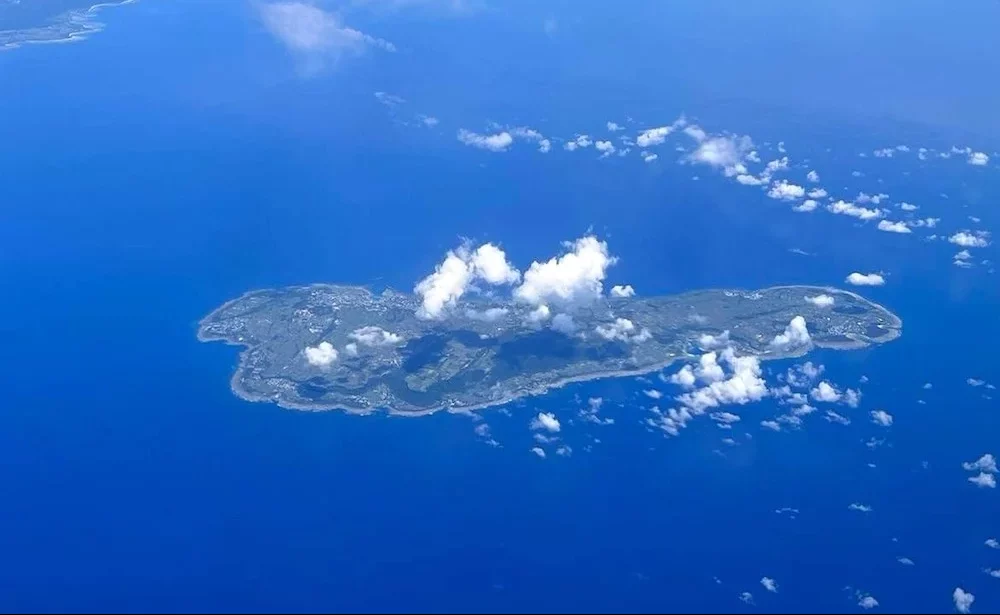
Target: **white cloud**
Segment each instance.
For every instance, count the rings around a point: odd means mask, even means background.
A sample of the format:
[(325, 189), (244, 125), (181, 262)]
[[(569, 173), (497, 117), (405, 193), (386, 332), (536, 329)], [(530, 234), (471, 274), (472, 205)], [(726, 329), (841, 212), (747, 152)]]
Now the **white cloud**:
[(994, 578), (996, 578), (1000, 579), (1000, 569), (991, 569), (987, 568), (983, 570), (985, 573)]
[[(810, 383), (821, 375), (826, 368), (822, 365), (815, 365), (810, 360), (803, 364), (795, 366), (787, 370), (785, 378), (789, 385), (801, 388), (807, 387)], [(800, 403), (805, 403), (804, 398)]]
[(530, 313), (528, 317), (531, 322), (538, 323), (545, 321), (551, 316), (551, 312), (547, 305), (540, 305)]
[(391, 43), (343, 25), (337, 15), (303, 2), (279, 2), (260, 5), (259, 9), (261, 18), (266, 28), (292, 52), (301, 57), (307, 63), (304, 67), (307, 72), (314, 72), (322, 68), (328, 62), (336, 63), (346, 53), (360, 54), (368, 47), (376, 47), (392, 53), (397, 48)]
[(505, 284), (513, 284), (520, 281), (520, 273), (508, 262), (504, 251), (493, 244), (488, 243), (480, 246), (471, 256), (470, 263), (476, 276), (490, 284), (496, 285)]
[(866, 274), (862, 274), (858, 272), (853, 272), (845, 278), (845, 282), (852, 285), (861, 286), (881, 286), (885, 284), (885, 280), (882, 275), (873, 273)]
[(828, 196), (828, 194), (826, 190), (822, 188), (815, 188), (810, 190), (808, 194), (809, 198), (814, 199), (819, 199), (824, 198)]
[(779, 423), (775, 421), (771, 420), (762, 420), (759, 424), (763, 427), (776, 432), (781, 431), (781, 427)]
[(488, 322), (493, 322), (506, 315), (509, 311), (504, 308), (495, 307), (480, 311), (470, 309), (466, 310), (465, 315), (470, 319)]
[(612, 418), (601, 418), (598, 414), (603, 403), (603, 399), (599, 397), (589, 397), (587, 407), (581, 409), (578, 414), (582, 420), (599, 425), (613, 425), (616, 421)]
[(681, 370), (674, 374), (669, 378), (670, 382), (688, 388), (693, 387), (696, 381), (696, 377), (692, 368), (690, 365), (685, 365)]
[(630, 285), (614, 285), (610, 291), (612, 296), (620, 298), (631, 297), (635, 295), (634, 288)]
[(783, 333), (776, 335), (770, 343), (771, 346), (778, 349), (785, 349), (799, 347), (811, 344), (811, 337), (807, 328), (805, 319), (801, 316), (795, 316), (786, 327)]
[(699, 142), (704, 141), (707, 137), (707, 133), (703, 129), (698, 126), (694, 125), (689, 125), (684, 128), (683, 132), (694, 140)]
[(378, 102), (388, 107), (393, 108), (403, 104), (407, 101), (400, 96), (382, 91), (375, 91), (374, 96)]
[(969, 377), (966, 382), (969, 386), (977, 387), (985, 385), (987, 383), (983, 380)]
[(403, 342), (402, 338), (397, 334), (385, 330), (377, 326), (366, 326), (357, 329), (348, 336), (363, 345), (371, 347), (380, 346), (393, 345)]
[(912, 225), (919, 228), (925, 227), (930, 228), (935, 228), (941, 220), (940, 218), (927, 217), (927, 218), (918, 219), (912, 222)]
[(860, 192), (856, 198), (856, 202), (860, 204), (872, 204), (879, 205), (881, 201), (886, 199), (890, 196), (886, 193), (868, 194), (864, 192)]
[(609, 156), (615, 152), (615, 148), (611, 141), (604, 140), (606, 141), (598, 141), (595, 143), (595, 147), (598, 151), (602, 153), (602, 158)]
[(535, 261), (524, 274), (522, 284), (514, 290), (514, 298), (532, 305), (542, 305), (550, 303), (569, 305), (596, 299), (602, 295), (607, 268), (615, 263), (617, 259), (609, 255), (606, 243), (598, 240), (593, 236), (585, 236), (566, 246), (571, 251), (542, 263)]
[(918, 206), (907, 202), (901, 202), (899, 205), (902, 210), (909, 212), (916, 211), (918, 208)]
[(834, 297), (824, 294), (810, 297), (809, 296), (805, 297), (805, 300), (817, 307), (823, 308), (832, 306), (835, 302)]
[(556, 331), (567, 335), (571, 335), (575, 333), (578, 326), (570, 314), (560, 313), (553, 317), (551, 325), (551, 328)]
[(952, 595), (955, 608), (960, 613), (969, 613), (971, 606), (975, 600), (975, 596), (959, 587), (956, 587)]
[(969, 155), (967, 162), (972, 165), (979, 166), (983, 166), (987, 165), (990, 159), (989, 155), (983, 152), (974, 152)]
[(861, 393), (854, 389), (847, 389), (843, 395), (842, 402), (846, 405), (852, 408), (857, 408), (860, 402), (861, 397)]
[(883, 215), (881, 209), (871, 209), (859, 206), (842, 200), (839, 200), (828, 205), (827, 210), (835, 214), (851, 216), (865, 221), (879, 218)]
[(417, 284), (414, 292), (422, 297), (422, 304), (418, 312), (419, 317), (427, 319), (440, 319), (448, 309), (453, 308), (475, 280), (479, 279), (491, 284), (506, 284), (518, 282), (520, 275), (507, 261), (505, 254), (501, 249), (491, 244), (484, 244), (471, 253), (466, 245), (448, 252), (444, 261), (436, 267), (435, 271)]
[(352, 343), (345, 344), (344, 351), (349, 357), (354, 357), (358, 355), (358, 347), (357, 343)]
[[(730, 404), (744, 404), (754, 401), (758, 401), (767, 395), (767, 386), (763, 379), (759, 359), (753, 356), (737, 357), (731, 348), (727, 348), (722, 354), (723, 361), (729, 366), (732, 375), (725, 379), (712, 381), (706, 386), (682, 395), (677, 398), (682, 404), (699, 413), (707, 409)], [(703, 355), (703, 361), (699, 371), (699, 377), (717, 378), (717, 374), (704, 369), (707, 364), (714, 363), (714, 356), (711, 362), (705, 360), (706, 355)]]
[(807, 180), (812, 183), (816, 183), (820, 181), (820, 177), (818, 173), (814, 170), (810, 170), (807, 175)]
[(753, 605), (754, 601), (752, 594), (749, 592), (742, 592), (739, 597), (739, 598), (743, 603)]
[(894, 156), (895, 150), (891, 148), (881, 148), (883, 149), (874, 150), (873, 155), (878, 158), (891, 158)]
[(800, 199), (805, 196), (805, 189), (801, 186), (789, 183), (785, 180), (781, 180), (773, 183), (771, 188), (768, 193), (768, 196), (773, 199), (792, 201)]
[(981, 248), (989, 245), (988, 234), (981, 232), (974, 234), (970, 231), (961, 231), (949, 237), (948, 241), (953, 244), (968, 248)]
[(564, 457), (568, 457), (572, 455), (572, 448), (568, 445), (560, 445), (556, 450), (556, 454)]
[(338, 357), (338, 352), (329, 342), (324, 341), (313, 347), (307, 347), (304, 352), (307, 360), (309, 364), (318, 367), (325, 367), (331, 365)]
[(880, 231), (904, 234), (912, 233), (912, 231), (904, 222), (884, 220), (885, 219), (879, 221), (877, 227)]
[(768, 591), (773, 593), (777, 593), (778, 589), (777, 583), (774, 579), (767, 577), (763, 577), (760, 581), (761, 585)]
[(836, 388), (826, 381), (821, 381), (817, 386), (811, 390), (810, 395), (814, 400), (827, 403), (835, 403), (841, 400), (842, 395)]
[(502, 152), (507, 150), (513, 143), (513, 138), (509, 132), (504, 131), (494, 134), (488, 135), (484, 135), (464, 129), (460, 129), (457, 134), (458, 140), (464, 144), (469, 146), (494, 152)]
[(658, 154), (654, 153), (644, 152), (642, 154), (643, 162), (650, 163), (658, 159)]
[(913, 560), (911, 558), (903, 556), (904, 557), (898, 557), (897, 560), (900, 564), (907, 566), (911, 566), (915, 565)]
[(718, 382), (725, 378), (725, 373), (722, 367), (717, 360), (718, 356), (716, 352), (709, 352), (702, 355), (699, 360), (699, 364), (695, 371), (697, 378), (706, 383)]
[(848, 506), (848, 509), (854, 511), (865, 513), (869, 513), (873, 510), (871, 506), (856, 502), (854, 502)]
[(662, 144), (665, 140), (673, 131), (676, 126), (662, 126), (645, 130), (639, 134), (636, 140), (636, 144), (642, 148), (646, 148)]
[(431, 116), (422, 115), (418, 117), (424, 125), (428, 127), (433, 127), (438, 126), (439, 122), (438, 118)]
[(513, 138), (536, 143), (538, 146), (538, 151), (542, 153), (548, 153), (551, 149), (551, 141), (543, 136), (540, 132), (529, 127), (516, 127), (509, 130)]
[(532, 421), (529, 426), (533, 430), (543, 430), (552, 433), (558, 433), (561, 429), (560, 423), (553, 413), (540, 412)]
[(448, 252), (444, 261), (436, 267), (435, 272), (419, 282), (415, 288), (415, 293), (422, 297), (422, 304), (418, 312), (419, 317), (427, 319), (436, 319), (441, 317), (446, 309), (453, 307), (465, 292), (474, 275), (466, 256), (462, 255), (463, 250)]
[(653, 389), (648, 389), (643, 391), (646, 396), (655, 399), (660, 399), (664, 396), (659, 390)]
[(752, 147), (752, 141), (747, 137), (721, 136), (710, 138), (701, 142), (697, 149), (691, 154), (690, 159), (694, 162), (727, 169), (727, 174), (737, 175), (734, 167), (742, 162), (744, 156)]
[(768, 176), (777, 171), (787, 170), (789, 166), (789, 160), (787, 156), (785, 156), (780, 159), (772, 160), (767, 163), (765, 167), (765, 172)]
[(983, 455), (975, 461), (971, 462), (964, 462), (961, 466), (967, 471), (981, 471), (994, 474), (998, 472), (998, 468), (996, 460), (992, 454), (987, 453)]
[(632, 343), (638, 343), (648, 340), (651, 336), (650, 332), (646, 327), (637, 332), (636, 326), (631, 320), (618, 317), (613, 323), (606, 325), (597, 325), (594, 330), (599, 336), (609, 341), (618, 341)]
[(846, 417), (832, 410), (826, 410), (824, 417), (825, 420), (832, 423), (837, 423), (843, 425), (850, 425), (851, 421)]
[(988, 538), (983, 544), (989, 548), (996, 549), (1000, 549), (1000, 542), (993, 538)]
[(981, 488), (996, 488), (996, 480), (994, 475), (983, 472), (978, 473), (980, 474), (968, 478), (968, 481), (976, 485)]
[(714, 412), (709, 415), (711, 419), (719, 423), (726, 424), (730, 424), (738, 422), (741, 420), (741, 416), (728, 412)]
[(870, 412), (871, 419), (874, 424), (884, 427), (890, 427), (893, 423), (893, 416), (884, 410), (878, 409)]
[(793, 211), (800, 213), (805, 213), (814, 211), (818, 205), (817, 201), (811, 199), (807, 199), (800, 204), (793, 207)]
[(613, 132), (624, 130), (624, 127), (612, 121), (607, 121), (606, 126), (607, 130)]
[(736, 181), (742, 185), (757, 186), (767, 183), (767, 180), (759, 178), (756, 176), (748, 174), (740, 174), (736, 176)]
[(703, 349), (708, 350), (725, 346), (729, 344), (730, 338), (730, 334), (729, 330), (725, 330), (718, 335), (702, 334), (698, 339), (698, 345)]
[(878, 606), (879, 606), (879, 602), (875, 598), (870, 595), (863, 595), (859, 597), (858, 606), (866, 610), (869, 610)]
[(544, 450), (542, 448), (538, 447), (532, 447), (531, 452), (538, 456), (540, 458), (544, 459), (546, 458), (546, 454)]

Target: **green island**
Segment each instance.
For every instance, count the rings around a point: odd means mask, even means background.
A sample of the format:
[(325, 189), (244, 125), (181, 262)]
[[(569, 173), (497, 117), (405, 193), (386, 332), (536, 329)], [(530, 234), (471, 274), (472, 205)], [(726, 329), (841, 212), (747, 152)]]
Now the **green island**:
[[(850, 349), (888, 342), (901, 335), (902, 321), (889, 310), (850, 291), (812, 286), (780, 286), (751, 291), (714, 289), (657, 297), (608, 297), (576, 309), (555, 328), (552, 321), (536, 322), (529, 306), (482, 296), (463, 301), (442, 320), (424, 320), (415, 315), (421, 301), (415, 295), (388, 290), (376, 293), (363, 286), (314, 285), (252, 291), (219, 307), (200, 322), (198, 339), (244, 346), (231, 385), (234, 393), (245, 400), (274, 402), (283, 407), (309, 411), (338, 409), (362, 414), (378, 410), (415, 416), (440, 410), (465, 411), (497, 405), (577, 381), (644, 374), (660, 370), (674, 362), (693, 359), (705, 349), (707, 336), (723, 340), (740, 355), (755, 355), (764, 360), (802, 356), (814, 347)], [(810, 341), (796, 344), (775, 344), (775, 340), (797, 315), (806, 320)]]

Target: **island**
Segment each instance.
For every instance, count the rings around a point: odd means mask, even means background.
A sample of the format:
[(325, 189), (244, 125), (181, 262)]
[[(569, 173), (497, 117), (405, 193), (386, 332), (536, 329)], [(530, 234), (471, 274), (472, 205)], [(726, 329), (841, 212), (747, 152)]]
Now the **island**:
[[(200, 322), (198, 336), (201, 341), (220, 341), (244, 347), (231, 382), (233, 392), (244, 400), (273, 402), (285, 408), (313, 411), (338, 409), (361, 414), (379, 410), (415, 416), (440, 410), (467, 411), (502, 404), (577, 381), (657, 372), (676, 361), (692, 360), (712, 346), (726, 345), (740, 355), (755, 355), (764, 360), (801, 356), (814, 347), (850, 349), (888, 342), (901, 335), (902, 321), (889, 310), (852, 292), (829, 287), (781, 286), (755, 290), (711, 289), (657, 297), (608, 297), (543, 321), (531, 307), (481, 294), (463, 302), (441, 320), (418, 318), (419, 297), (389, 289), (376, 293), (364, 286), (314, 285), (252, 291), (219, 307)], [(810, 339), (798, 344), (775, 343), (794, 318), (804, 318)]]

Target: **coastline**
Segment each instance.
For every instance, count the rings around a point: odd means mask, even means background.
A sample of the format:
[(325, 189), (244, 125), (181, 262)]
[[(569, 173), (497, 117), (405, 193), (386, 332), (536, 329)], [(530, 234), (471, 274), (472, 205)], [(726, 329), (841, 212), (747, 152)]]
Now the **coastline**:
[[(53, 17), (53, 22), (43, 25), (18, 29), (0, 31), (0, 51), (17, 49), (25, 45), (72, 43), (85, 40), (91, 36), (104, 30), (105, 24), (95, 20), (96, 16), (105, 9), (137, 3), (139, 0), (120, 0), (96, 3), (85, 9), (74, 9)], [(5, 42), (5, 38), (13, 39), (18, 36), (25, 37)]]
[[(392, 416), (421, 417), (444, 411), (456, 414), (469, 414), (492, 407), (502, 406), (521, 399), (541, 396), (553, 390), (577, 383), (599, 380), (640, 376), (660, 371), (681, 360), (692, 359), (687, 355), (680, 355), (635, 369), (607, 371), (567, 377), (508, 397), (460, 407), (443, 405), (425, 409), (409, 411), (386, 407), (354, 407), (343, 404), (326, 405), (291, 402), (280, 398), (253, 394), (241, 385), (244, 366), (244, 360), (251, 345), (223, 337), (204, 334), (204, 324), (216, 314), (230, 306), (256, 294), (278, 291), (270, 288), (249, 291), (214, 310), (200, 321), (197, 336), (201, 342), (221, 341), (230, 346), (240, 346), (244, 348), (239, 355), (237, 367), (230, 379), (230, 389), (235, 396), (246, 401), (273, 403), (284, 409), (308, 412), (324, 412), (339, 411), (357, 415), (364, 415), (382, 412)], [(806, 347), (783, 353), (767, 353), (755, 355), (761, 362), (802, 357), (819, 348), (839, 350), (857, 350), (893, 341), (901, 336), (902, 319), (886, 308), (854, 292), (829, 286), (789, 285), (779, 285), (751, 291), (740, 289), (704, 289), (667, 296), (678, 297), (689, 293), (721, 291), (744, 293), (761, 292), (771, 290), (798, 289), (846, 294), (873, 306), (892, 319), (891, 323), (884, 328), (885, 336), (867, 341), (854, 339), (850, 342), (814, 342)], [(318, 283), (290, 288), (302, 290), (316, 288), (348, 288), (365, 291), (374, 297), (374, 293), (367, 286), (357, 286)]]

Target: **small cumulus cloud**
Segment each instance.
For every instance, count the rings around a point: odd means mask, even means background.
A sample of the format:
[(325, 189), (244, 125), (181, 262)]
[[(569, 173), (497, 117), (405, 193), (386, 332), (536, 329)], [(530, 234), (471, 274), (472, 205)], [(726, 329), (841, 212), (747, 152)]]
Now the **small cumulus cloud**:
[(974, 152), (969, 154), (967, 161), (970, 165), (979, 166), (984, 166), (988, 164), (990, 159), (989, 155), (983, 152)]
[(982, 248), (989, 245), (988, 234), (982, 231), (975, 233), (971, 231), (961, 231), (951, 235), (948, 239), (949, 242), (956, 245), (967, 248)]
[(835, 302), (834, 297), (825, 294), (821, 294), (816, 296), (809, 296), (805, 297), (806, 301), (817, 307), (823, 308), (832, 306)]
[(781, 350), (800, 347), (811, 344), (811, 337), (807, 328), (805, 319), (801, 316), (795, 316), (786, 327), (783, 333), (776, 335), (770, 343), (771, 347)]
[(880, 218), (884, 214), (881, 210), (876, 208), (874, 209), (866, 208), (847, 201), (839, 200), (828, 205), (827, 210), (835, 214), (848, 216), (857, 218), (864, 221)]
[(956, 587), (953, 592), (952, 596), (955, 608), (960, 613), (966, 614), (970, 612), (970, 609), (975, 600), (975, 596), (971, 593), (967, 592), (963, 589), (959, 587)]
[(806, 192), (802, 186), (790, 183), (784, 179), (773, 183), (771, 188), (768, 192), (768, 196), (773, 199), (793, 201), (803, 198)]
[(908, 227), (906, 223), (898, 221), (880, 220), (877, 226), (878, 230), (886, 232), (904, 234), (908, 234), (913, 231)]
[(513, 143), (513, 138), (509, 132), (505, 131), (493, 134), (481, 134), (464, 129), (460, 129), (457, 134), (458, 140), (462, 143), (469, 146), (493, 152), (505, 152)]
[(547, 431), (551, 433), (558, 433), (561, 429), (561, 425), (559, 421), (553, 413), (541, 412), (532, 420), (530, 426), (532, 430), (541, 431)]
[(630, 285), (616, 285), (612, 287), (611, 292), (612, 297), (622, 298), (631, 297), (635, 295), (634, 288)]
[(871, 421), (875, 424), (884, 427), (890, 427), (893, 423), (893, 416), (884, 410), (878, 409), (870, 412)]
[(885, 284), (885, 280), (882, 275), (874, 273), (864, 274), (857, 272), (853, 272), (846, 277), (845, 282), (852, 285), (859, 286), (881, 286)]
[(313, 347), (307, 347), (304, 352), (307, 360), (310, 365), (318, 367), (327, 367), (337, 360), (338, 356), (338, 351), (334, 348), (330, 342), (324, 341)]

